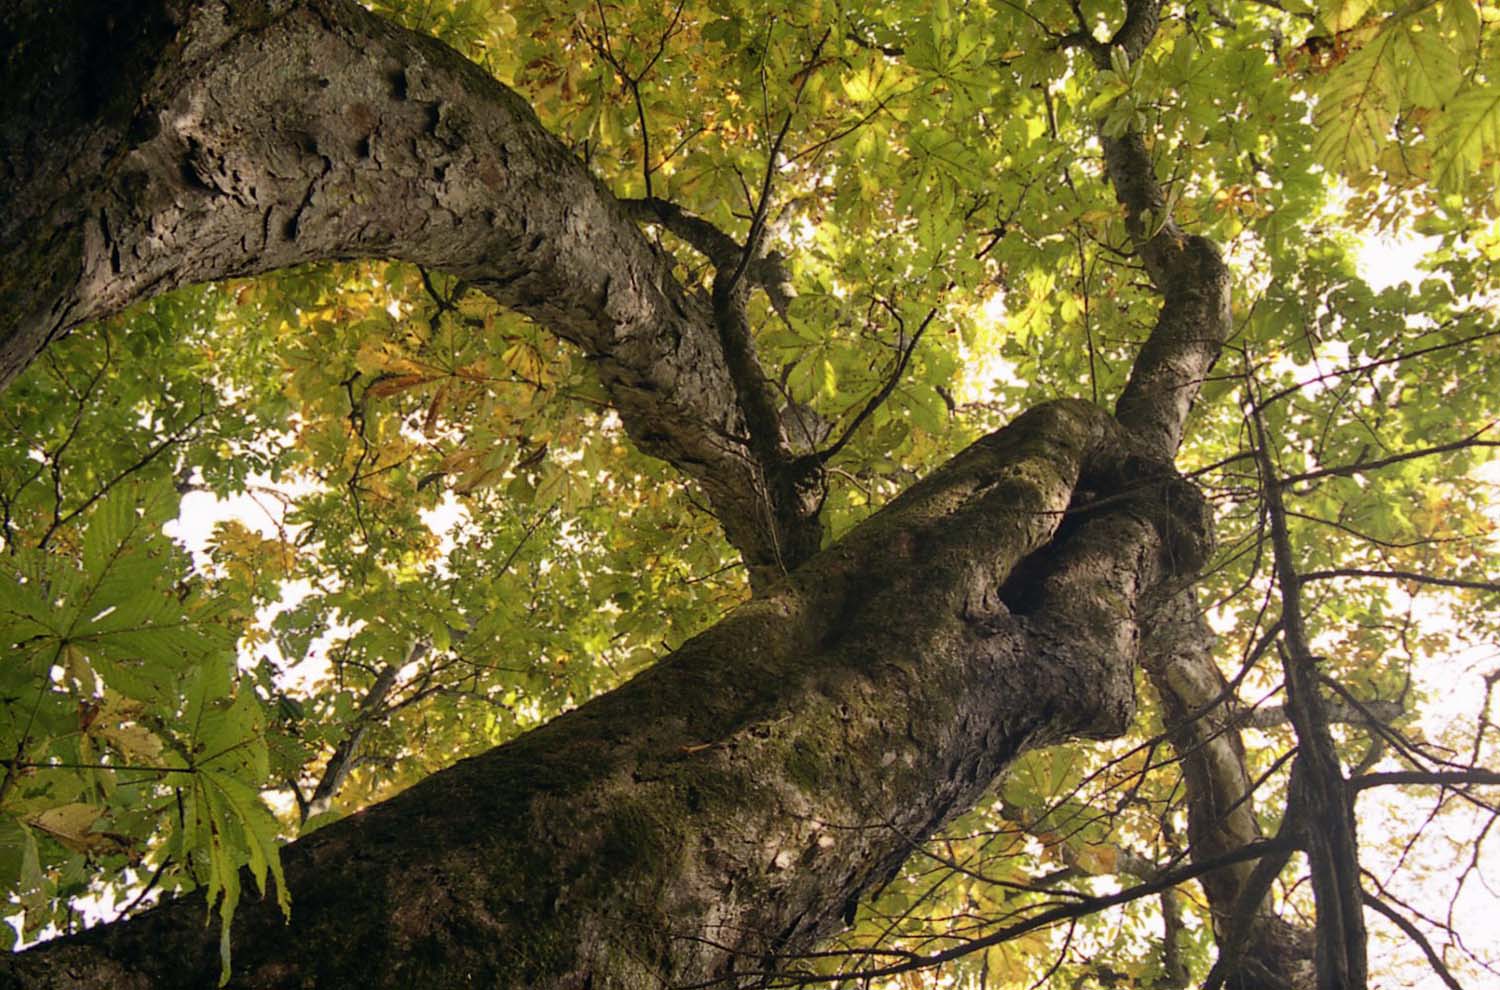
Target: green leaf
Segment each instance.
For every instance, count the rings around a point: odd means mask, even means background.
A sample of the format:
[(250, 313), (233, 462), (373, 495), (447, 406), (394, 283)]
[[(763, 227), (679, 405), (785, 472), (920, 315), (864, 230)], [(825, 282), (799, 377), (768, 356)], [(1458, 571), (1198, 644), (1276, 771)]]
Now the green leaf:
[(1454, 33), (1460, 50), (1467, 52), (1475, 49), (1480, 45), (1482, 25), (1478, 3), (1473, 0), (1445, 0), (1441, 5), (1443, 26)]
[(1433, 27), (1415, 18), (1408, 18), (1399, 34), (1393, 56), (1404, 68), (1397, 74), (1406, 101), (1419, 107), (1442, 108), (1462, 84), (1459, 55), (1450, 47)]
[(1441, 188), (1457, 191), (1479, 172), (1486, 160), (1500, 151), (1500, 85), (1487, 83), (1471, 85), (1455, 97), (1442, 119), (1442, 125), (1436, 141), (1437, 181)]
[(1353, 173), (1363, 173), (1373, 164), (1381, 146), (1390, 136), (1399, 106), (1398, 80), (1390, 62), (1397, 45), (1398, 32), (1385, 30), (1332, 71), (1320, 91), (1314, 120), (1318, 135), (1315, 147), (1316, 156), (1331, 169)]

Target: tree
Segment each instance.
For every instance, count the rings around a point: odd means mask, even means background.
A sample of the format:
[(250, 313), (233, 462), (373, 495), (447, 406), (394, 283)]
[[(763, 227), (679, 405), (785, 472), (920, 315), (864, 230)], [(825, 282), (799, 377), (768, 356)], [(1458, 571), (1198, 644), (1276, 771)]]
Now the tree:
[[(1361, 865), (1353, 796), (1383, 784), (1437, 785), (1483, 809), (1495, 732), (1481, 712), (1462, 760), (1410, 728), (1410, 652), (1490, 634), (1484, 500), (1468, 470), (1494, 441), (1486, 205), (1473, 176), (1499, 145), (1483, 17), (1463, 1), (1420, 7), (1154, 4), (782, 9), (780, 5), (430, 5), (370, 12), (347, 2), (22, 2), (0, 15), (5, 47), (4, 367), (20, 447), (6, 463), (7, 626), (5, 839), (29, 929), (68, 911), (89, 862), (132, 868), (136, 886), (199, 892), (7, 958), (6, 986), (201, 986), (222, 968), (241, 986), (689, 986), (877, 979), (962, 959), (976, 983), (1067, 970), (1081, 980), (1276, 987), (1366, 985), (1366, 904), (1448, 964)], [(309, 483), (294, 533), (268, 540), (231, 523), (216, 533), (213, 568), (191, 569), (158, 531), (184, 490), (244, 491), (256, 470)], [(1150, 896), (1165, 936), (1108, 964), (1042, 938), (1030, 969), (989, 949)], [(1376, 294), (1353, 274), (1347, 237), (1364, 213), (1439, 236), (1435, 278)], [(874, 891), (911, 901), (909, 855), (980, 802), (989, 820), (924, 853), (958, 878), (937, 894), (958, 919), (931, 934), (857, 905)], [(340, 684), (301, 695), (272, 659), (234, 664), (274, 635), (285, 657), (306, 653), (331, 622)], [(520, 620), (507, 612), (517, 562), (568, 598), (609, 596), (609, 615), (556, 620), (537, 590)], [(721, 597), (653, 600), (632, 525)], [(1047, 746), (1120, 737), (1134, 724), (1138, 667), (1160, 725), (1087, 772)], [(481, 516), (464, 546), (439, 557), (416, 516), (449, 488)], [(982, 362), (989, 347), (1020, 381), (977, 410), (955, 397), (960, 361)], [(357, 258), (382, 261), (174, 294), (134, 317), (114, 315), (174, 288)], [(254, 614), (308, 573), (323, 583), (266, 631)], [(503, 669), (527, 634), (553, 640), (550, 668)], [(1436, 585), (1447, 621), (1417, 626), (1410, 605)], [(715, 568), (741, 558), (750, 597), (716, 617), (738, 586)], [(1236, 627), (1220, 668), (1205, 610)], [(567, 586), (553, 574), (570, 553), (598, 567)], [(994, 842), (997, 816), (1048, 853)], [(313, 831), (324, 810), (401, 792)], [(280, 786), (296, 803), (280, 823), (258, 796)], [(465, 760), (425, 777), (432, 741)], [(1276, 710), (1247, 710), (1255, 687), (1285, 691)], [(241, 871), (278, 898), (240, 898)], [(620, 686), (516, 735), (630, 672)], [(665, 635), (676, 648), (649, 666), (642, 655)], [(983, 316), (988, 300), (1004, 303), (1004, 333)], [(1022, 880), (1050, 856), (1062, 874)], [(1176, 470), (1185, 436), (1199, 471)], [(1089, 874), (1131, 877), (1109, 894)], [(641, 520), (605, 518), (622, 499)], [(278, 830), (309, 833), (277, 852)]]

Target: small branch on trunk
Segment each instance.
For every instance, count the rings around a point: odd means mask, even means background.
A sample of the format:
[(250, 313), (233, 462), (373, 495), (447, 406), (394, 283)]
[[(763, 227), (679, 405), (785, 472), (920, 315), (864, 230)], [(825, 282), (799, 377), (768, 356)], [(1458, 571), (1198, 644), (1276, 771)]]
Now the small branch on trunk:
[[(632, 219), (639, 223), (659, 225), (705, 256), (715, 268), (721, 270), (737, 264), (745, 249), (728, 234), (712, 223), (667, 200), (649, 196), (642, 199), (621, 200), (621, 205)], [(796, 294), (783, 256), (774, 251), (752, 260), (745, 272), (748, 283), (763, 290), (775, 311), (784, 319), (789, 318), (789, 307)]]
[[(1397, 718), (1405, 712), (1405, 708), (1400, 702), (1383, 700), (1366, 701), (1361, 709), (1342, 701), (1328, 701), (1325, 711), (1329, 724), (1344, 724), (1367, 725), (1373, 722), (1383, 725)], [(1245, 728), (1265, 729), (1287, 725), (1291, 720), (1291, 715), (1286, 706), (1273, 706), (1244, 711), (1235, 720), (1238, 725)]]
[[(394, 687), (401, 665), (388, 664), (382, 668), (360, 701), (359, 708), (347, 733), (334, 749), (311, 796), (304, 801), (298, 799), (299, 823), (304, 825), (310, 818), (328, 811), (334, 798), (357, 762), (359, 748), (370, 725), (382, 714), (385, 700)], [(429, 644), (424, 640), (418, 640), (409, 650), (407, 662), (413, 662), (426, 653)]]

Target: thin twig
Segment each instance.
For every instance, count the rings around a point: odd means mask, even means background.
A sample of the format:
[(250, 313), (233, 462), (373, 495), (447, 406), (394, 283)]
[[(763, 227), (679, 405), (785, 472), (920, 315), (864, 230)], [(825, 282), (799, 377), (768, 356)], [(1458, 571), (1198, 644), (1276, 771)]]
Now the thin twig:
[(1422, 950), (1434, 972), (1452, 990), (1463, 990), (1461, 984), (1455, 979), (1431, 944), (1423, 934), (1411, 921), (1367, 891), (1362, 891), (1363, 903), (1385, 917), (1400, 929)]
[[(839, 453), (866, 419), (889, 397), (903, 376), (905, 369), (923, 334), (937, 314), (937, 307), (932, 307), (913, 335), (908, 345), (899, 356), (890, 376), (879, 391), (871, 398), (850, 423), (844, 432), (832, 445), (816, 455), (821, 463), (826, 463)], [(900, 325), (902, 318), (892, 310), (893, 314)]]
[(1301, 576), (1304, 581), (1323, 580), (1337, 578), (1368, 578), (1398, 580), (1430, 585), (1500, 593), (1500, 582), (1485, 580), (1473, 580), (1454, 578), (1446, 578), (1402, 570), (1389, 570), (1354, 568), (1336, 568), (1304, 572)]

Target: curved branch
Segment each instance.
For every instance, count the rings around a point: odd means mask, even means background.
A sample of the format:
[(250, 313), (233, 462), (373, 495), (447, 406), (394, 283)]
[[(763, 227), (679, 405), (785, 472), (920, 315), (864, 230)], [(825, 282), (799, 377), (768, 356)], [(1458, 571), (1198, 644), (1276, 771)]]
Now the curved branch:
[[(769, 560), (780, 537), (764, 506), (767, 466), (745, 440), (750, 434), (708, 301), (685, 290), (624, 208), (540, 122), (523, 99), (448, 47), (373, 16), (351, 0), (263, 0), (222, 8), (183, 0), (66, 0), (15, 0), (0, 25), (3, 37), (47, 21), (132, 26), (84, 32), (59, 69), (49, 45), (24, 46), (3, 68), (16, 93), (0, 110), (0, 182), (10, 194), (0, 227), (0, 382), (13, 378), (52, 338), (172, 287), (330, 259), (394, 258), (450, 273), (584, 349), (636, 443), (702, 482), (730, 540), (751, 562)], [(115, 93), (111, 112), (98, 112), (95, 90)]]
[(1364, 904), (1389, 920), (1411, 939), (1422, 951), (1433, 971), (1451, 990), (1464, 990), (1426, 937), (1411, 921), (1367, 891), (1362, 891)]
[[(704, 255), (717, 270), (737, 265), (745, 249), (728, 234), (712, 223), (685, 210), (676, 204), (658, 197), (649, 196), (644, 198), (621, 200), (620, 204), (637, 223), (658, 224)], [(797, 297), (784, 259), (780, 254), (772, 252), (752, 260), (746, 271), (747, 281), (765, 291), (774, 310), (783, 318), (787, 318), (791, 300)]]

